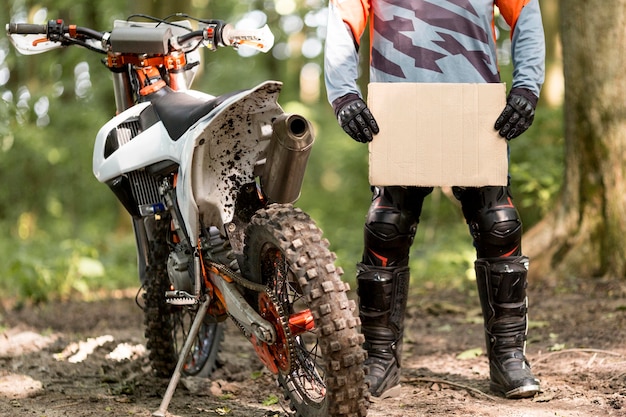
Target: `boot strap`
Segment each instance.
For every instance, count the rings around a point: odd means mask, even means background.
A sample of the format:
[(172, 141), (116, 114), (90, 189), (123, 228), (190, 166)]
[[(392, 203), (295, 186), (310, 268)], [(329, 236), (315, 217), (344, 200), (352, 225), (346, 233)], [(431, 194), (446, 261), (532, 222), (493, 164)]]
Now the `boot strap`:
[(527, 338), (526, 334), (518, 332), (514, 334), (500, 334), (488, 333), (490, 341), (495, 351), (503, 351), (509, 348), (516, 349), (523, 348)]

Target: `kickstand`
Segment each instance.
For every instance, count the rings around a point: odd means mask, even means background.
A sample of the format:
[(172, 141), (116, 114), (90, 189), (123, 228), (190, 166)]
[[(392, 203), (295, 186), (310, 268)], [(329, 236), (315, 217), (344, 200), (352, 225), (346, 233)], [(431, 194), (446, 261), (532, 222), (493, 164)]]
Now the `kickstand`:
[(179, 355), (178, 361), (158, 410), (153, 412), (152, 416), (157, 417), (165, 417), (166, 415), (167, 409), (180, 379), (182, 367), (191, 349), (191, 347), (198, 333), (201, 324), (204, 319), (211, 298), (207, 298), (199, 307), (184, 345)]

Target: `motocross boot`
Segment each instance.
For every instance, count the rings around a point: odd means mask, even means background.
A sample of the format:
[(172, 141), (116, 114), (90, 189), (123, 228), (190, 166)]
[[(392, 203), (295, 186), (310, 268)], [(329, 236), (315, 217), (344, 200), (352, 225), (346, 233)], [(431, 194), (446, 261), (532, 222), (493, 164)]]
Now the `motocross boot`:
[(531, 372), (530, 365), (525, 356), (525, 351), (527, 328), (527, 268), (528, 258), (521, 256), (516, 257), (476, 259), (475, 266), (478, 291), (484, 319), (486, 344), (490, 370), (490, 387), (492, 391), (501, 393), (507, 398), (522, 398), (531, 397), (540, 391), (539, 381)]
[(359, 314), (361, 322), (361, 329), (365, 339), (363, 347), (368, 352), (368, 357), (365, 361), (366, 379), (371, 394), (375, 397), (382, 397), (393, 396), (392, 388), (398, 386), (400, 378), (402, 343), (404, 324), (404, 317), (407, 301), (410, 274), (408, 267), (381, 267), (371, 266), (360, 263), (357, 266), (357, 275), (359, 302)]

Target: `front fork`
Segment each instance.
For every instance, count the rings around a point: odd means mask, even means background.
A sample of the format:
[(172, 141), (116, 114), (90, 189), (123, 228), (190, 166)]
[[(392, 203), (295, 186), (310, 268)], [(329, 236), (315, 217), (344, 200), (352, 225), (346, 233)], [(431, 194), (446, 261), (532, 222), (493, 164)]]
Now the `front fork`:
[(119, 68), (112, 72), (113, 78), (114, 93), (117, 115), (134, 105), (134, 101), (131, 84), (130, 77), (126, 66)]

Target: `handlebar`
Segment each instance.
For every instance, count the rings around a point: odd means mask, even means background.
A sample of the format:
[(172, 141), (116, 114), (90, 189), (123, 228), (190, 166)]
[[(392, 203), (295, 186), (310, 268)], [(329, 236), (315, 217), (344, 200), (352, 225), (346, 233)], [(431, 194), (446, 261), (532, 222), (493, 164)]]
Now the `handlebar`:
[[(205, 46), (214, 49), (219, 46), (230, 46), (237, 48), (242, 45), (249, 46), (265, 53), (273, 46), (274, 37), (267, 25), (260, 29), (246, 30), (236, 29), (230, 25), (218, 20), (199, 21), (207, 26), (201, 29), (168, 39), (164, 39), (166, 46), (168, 41), (173, 49), (184, 49), (180, 46), (195, 39), (204, 42)], [(62, 45), (77, 44), (102, 53), (106, 53), (106, 48), (110, 47), (110, 43), (103, 41), (102, 49), (96, 48), (84, 40), (108, 41), (110, 33), (97, 31), (89, 28), (72, 25), (65, 25), (62, 19), (48, 21), (45, 25), (25, 23), (10, 23), (6, 25), (7, 35), (45, 35), (45, 38), (35, 40), (29, 49), (32, 54), (38, 43), (49, 41)], [(134, 46), (142, 45), (131, 36), (131, 38), (124, 38), (128, 42), (135, 42)], [(146, 51), (131, 51), (137, 53), (141, 53)], [(155, 28), (163, 28), (156, 24)], [(139, 41), (145, 41), (145, 39), (135, 39)]]
[(64, 25), (61, 19), (51, 20), (45, 25), (22, 23), (10, 23), (6, 26), (8, 34), (22, 34), (26, 35), (31, 34), (46, 34), (48, 40), (55, 41), (61, 41), (67, 39), (63, 36), (68, 34), (74, 38), (78, 35), (91, 39), (98, 40), (102, 40), (104, 33), (89, 28), (76, 26), (77, 25)]
[(56, 20), (51, 20), (45, 25), (25, 23), (10, 23), (6, 25), (6, 30), (9, 38), (19, 52), (27, 55), (39, 53), (62, 46), (73, 44), (79, 45), (99, 53), (107, 53), (102, 47), (95, 46), (87, 41), (91, 40), (102, 41), (104, 37), (105, 33), (96, 31), (92, 29), (73, 25), (65, 26), (60, 18)]

